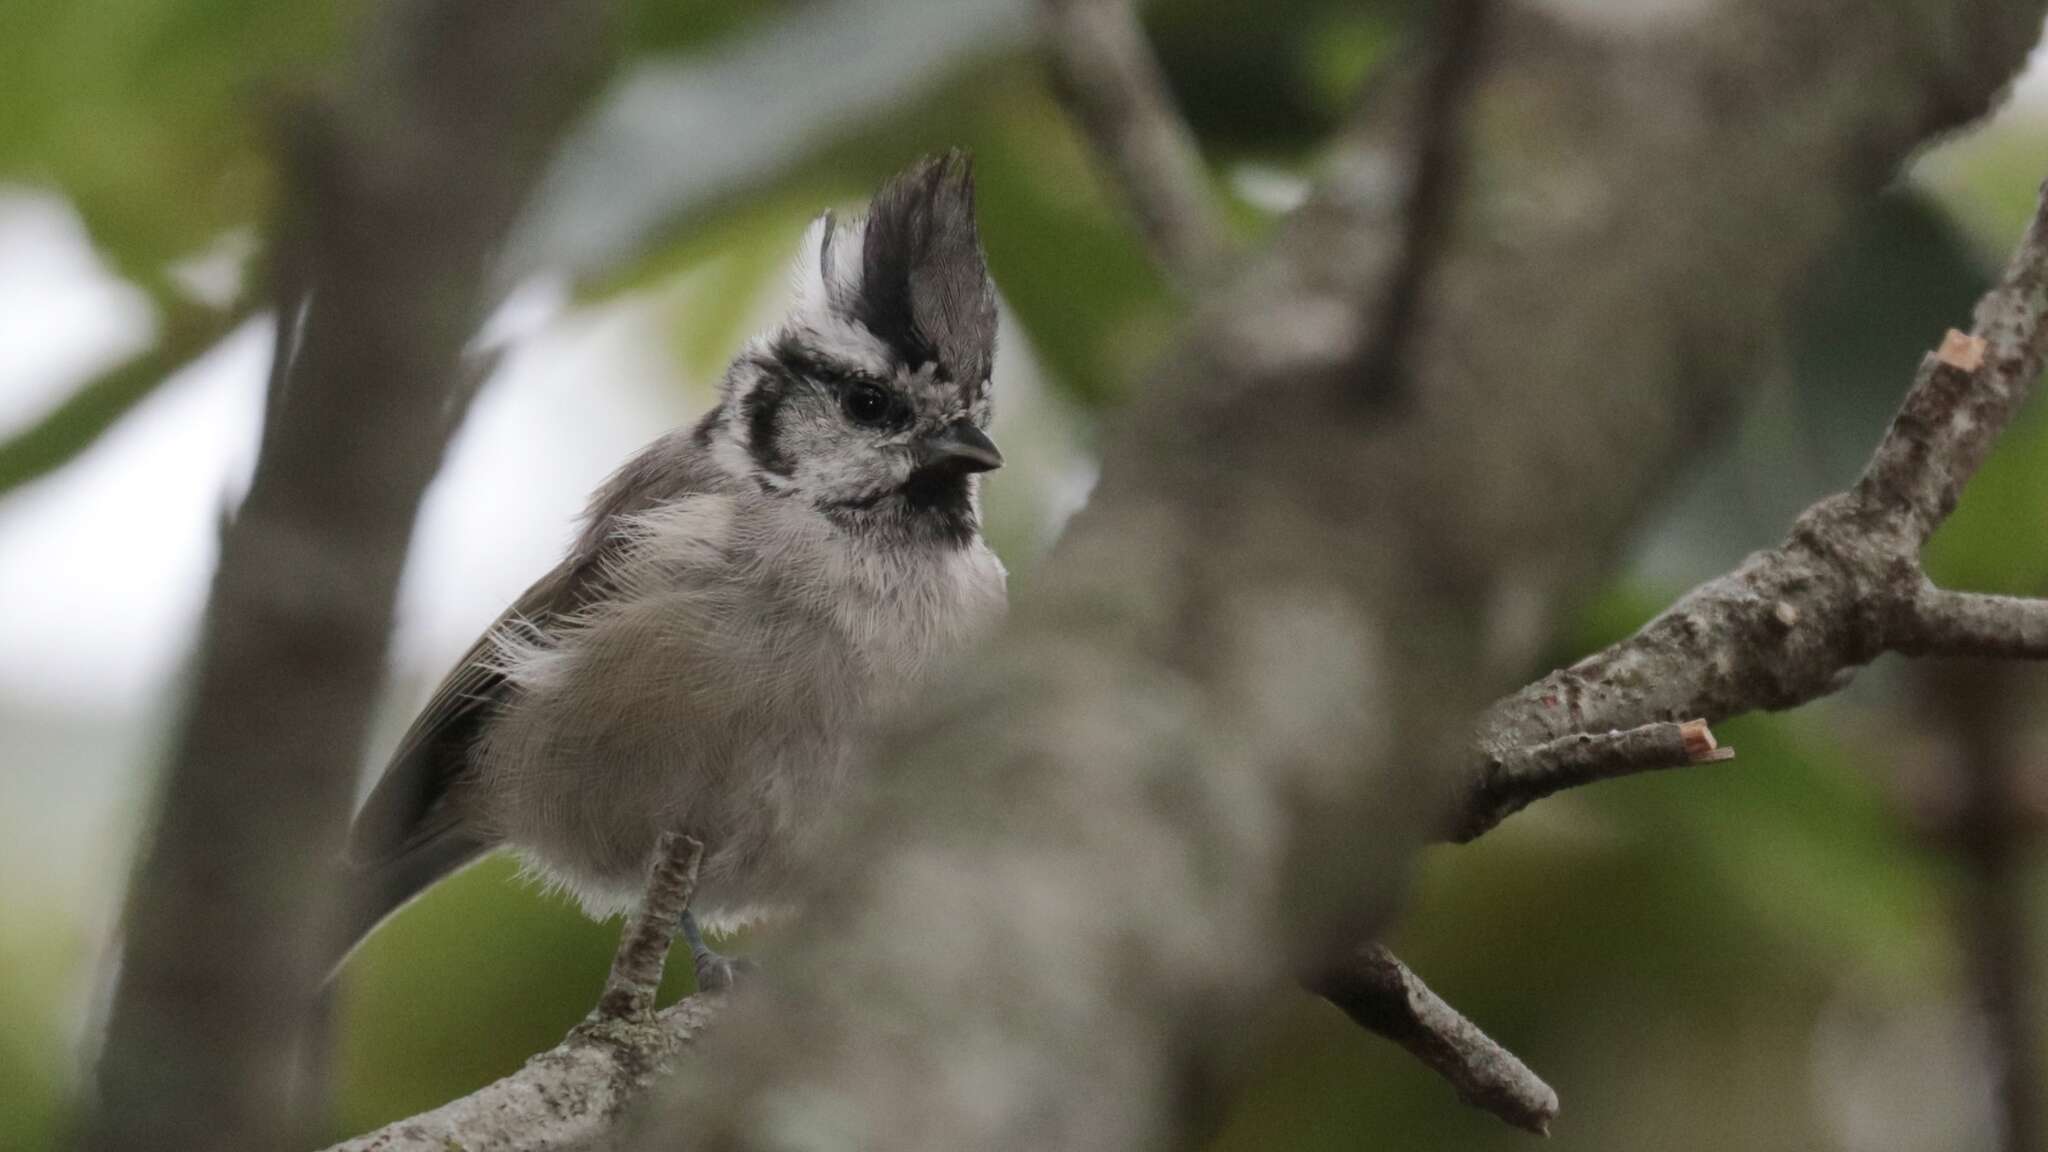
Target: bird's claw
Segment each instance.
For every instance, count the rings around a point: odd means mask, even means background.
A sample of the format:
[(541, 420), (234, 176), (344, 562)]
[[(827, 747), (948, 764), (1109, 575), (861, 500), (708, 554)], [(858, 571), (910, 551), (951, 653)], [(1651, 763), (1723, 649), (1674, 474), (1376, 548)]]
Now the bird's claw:
[(750, 978), (757, 965), (753, 960), (743, 957), (727, 957), (707, 949), (693, 956), (697, 987), (700, 992), (721, 992), (730, 989), (739, 979)]

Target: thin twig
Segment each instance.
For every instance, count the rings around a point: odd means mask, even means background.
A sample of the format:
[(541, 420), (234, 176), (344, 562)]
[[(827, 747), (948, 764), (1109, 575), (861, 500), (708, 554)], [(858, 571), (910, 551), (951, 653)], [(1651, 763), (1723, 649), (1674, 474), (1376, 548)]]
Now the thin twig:
[[(1341, 1007), (1356, 1023), (1397, 1043), (1452, 1083), (1463, 1100), (1523, 1129), (1546, 1134), (1558, 1107), (1555, 1093), (1531, 1069), (1431, 992), (1413, 972), (1381, 945), (1365, 945), (1311, 984), (1311, 989)], [(1478, 790), (1491, 806), (1465, 809), (1473, 827), (1492, 827), (1513, 811), (1559, 791), (1600, 780), (1642, 772), (1733, 759), (1734, 750), (1720, 746), (1704, 720), (1655, 723), (1620, 731), (1574, 734), (1503, 755), (1492, 762)]]
[(1373, 394), (1392, 394), (1404, 385), (1407, 354), (1421, 322), (1429, 275), (1436, 268), (1455, 216), (1464, 172), (1467, 112), (1481, 72), (1491, 0), (1446, 0), (1438, 6), (1434, 48), (1421, 96), (1422, 106), (1413, 124), (1412, 152), (1407, 161), (1407, 184), (1397, 260), (1368, 350), (1369, 361), (1358, 379)]
[(456, 1148), (544, 1152), (599, 1147), (626, 1108), (668, 1069), (714, 1019), (729, 998), (696, 994), (645, 1018), (616, 1020), (579, 1026), (560, 1045), (529, 1060), (519, 1071), (473, 1093), (333, 1146), (328, 1152), (444, 1152)]
[(1899, 650), (1919, 654), (1944, 654), (2033, 659), (2048, 658), (2048, 600), (1943, 590), (1928, 585), (1914, 601), (1911, 634), (1896, 643)]
[(1924, 543), (1953, 510), (1962, 489), (1983, 462), (2043, 372), (2043, 317), (2048, 314), (2048, 212), (2037, 209), (1996, 286), (1978, 301), (1969, 334), (1950, 333), (1939, 350), (1926, 356), (1914, 385), (1853, 493), (1913, 535), (1915, 544)]
[(670, 831), (659, 837), (641, 904), (628, 920), (605, 988), (594, 1011), (597, 1019), (641, 1019), (651, 1014), (672, 942), (696, 888), (704, 845), (695, 838)]
[(1105, 168), (1113, 176), (1158, 265), (1183, 292), (1192, 294), (1217, 272), (1228, 247), (1220, 215), (1211, 195), (1197, 140), (1177, 109), (1132, 4), (1125, 0), (1043, 0), (1041, 7), (1048, 54), (1063, 99)]
[(1361, 1026), (1394, 1041), (1449, 1082), (1466, 1103), (1491, 1113), (1512, 1126), (1545, 1136), (1560, 1107), (1556, 1092), (1521, 1061), (1429, 989), (1415, 973), (1383, 946), (1369, 945), (1358, 950), (1345, 964), (1310, 981), (1313, 988)]
[[(1475, 790), (1485, 801), (1486, 807), (1468, 806), (1465, 817), (1477, 829), (1490, 828), (1515, 811), (1555, 793), (1594, 782), (1646, 772), (1730, 760), (1735, 750), (1720, 746), (1704, 719), (1681, 723), (1661, 722), (1602, 733), (1576, 733), (1492, 757)], [(1456, 838), (1470, 839), (1476, 832)]]

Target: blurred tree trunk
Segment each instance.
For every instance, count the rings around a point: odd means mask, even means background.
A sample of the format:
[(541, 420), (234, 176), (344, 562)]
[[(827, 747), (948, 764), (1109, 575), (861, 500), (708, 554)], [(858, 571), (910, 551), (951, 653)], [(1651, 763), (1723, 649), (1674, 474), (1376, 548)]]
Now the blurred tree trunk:
[(602, 4), (580, 0), (390, 0), (381, 7), (349, 81), (292, 111), (283, 128), (285, 190), (274, 254), (279, 335), (259, 458), (250, 491), (223, 540), (189, 712), (168, 770), (159, 815), (132, 882), (125, 924), (126, 946), (83, 1146), (99, 1151), (285, 1147), (304, 1134), (292, 1113), (301, 1029), (317, 987), (336, 858), (382, 673), (395, 591), (420, 494), (440, 461), (461, 352), (491, 302), (485, 290), (492, 257), (593, 77), (603, 41)]
[(1992, 1075), (1999, 1152), (2042, 1152), (2044, 1104), (2034, 953), (2030, 927), (2030, 876), (2042, 814), (2028, 793), (2029, 706), (2038, 683), (2009, 666), (1985, 661), (1943, 661), (1922, 667), (1912, 681), (1924, 714), (1954, 757), (1942, 779), (1922, 782), (1934, 800), (1915, 815), (1925, 831), (1963, 866), (1954, 921), (1969, 995), (1981, 1023), (1986, 1067)]

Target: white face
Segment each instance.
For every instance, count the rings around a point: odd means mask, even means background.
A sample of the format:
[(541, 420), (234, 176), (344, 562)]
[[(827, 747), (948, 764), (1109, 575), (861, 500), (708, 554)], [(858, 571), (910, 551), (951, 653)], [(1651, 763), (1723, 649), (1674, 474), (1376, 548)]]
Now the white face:
[[(871, 504), (908, 485), (924, 460), (923, 445), (958, 421), (985, 428), (990, 408), (985, 388), (962, 389), (938, 382), (933, 364), (912, 371), (896, 365), (882, 371), (817, 355), (798, 338), (787, 337), (755, 366), (762, 377), (741, 408), (749, 417), (749, 436), (771, 432), (771, 451), (762, 454), (759, 442), (749, 438), (756, 465), (774, 475), (769, 484), (799, 492), (822, 504)], [(755, 415), (772, 402), (775, 407), (755, 423)]]

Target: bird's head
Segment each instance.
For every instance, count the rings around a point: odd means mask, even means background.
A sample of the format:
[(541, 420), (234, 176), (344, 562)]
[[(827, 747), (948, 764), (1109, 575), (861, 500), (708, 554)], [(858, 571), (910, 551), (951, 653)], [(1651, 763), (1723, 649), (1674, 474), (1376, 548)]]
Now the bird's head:
[(926, 159), (888, 182), (860, 217), (820, 216), (805, 236), (795, 270), (796, 301), (781, 326), (751, 342), (728, 372), (721, 411), (707, 430), (721, 463), (773, 495), (808, 501), (850, 529), (875, 529), (964, 544), (978, 531), (977, 474), (999, 467), (1003, 459), (986, 432), (991, 414), (990, 380), (997, 325), (996, 301), (976, 229), (972, 167), (962, 154)]

